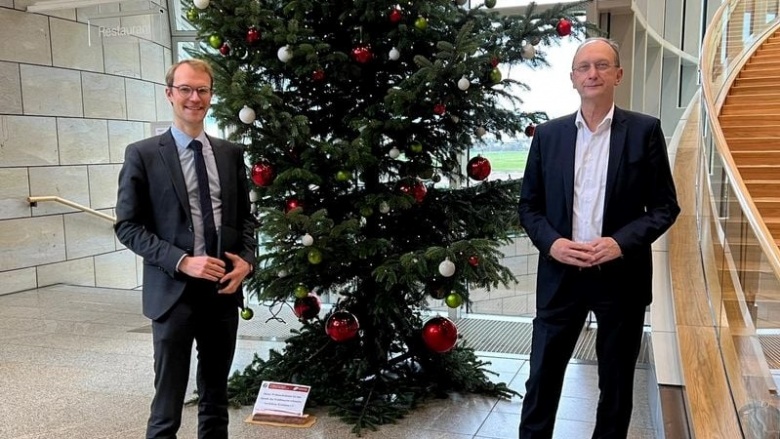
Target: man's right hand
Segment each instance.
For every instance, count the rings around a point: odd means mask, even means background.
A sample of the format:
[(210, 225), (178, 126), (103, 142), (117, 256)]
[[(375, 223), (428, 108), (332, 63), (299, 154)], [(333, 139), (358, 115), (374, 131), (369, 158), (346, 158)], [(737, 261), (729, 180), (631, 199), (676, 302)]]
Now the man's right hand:
[(550, 249), (550, 256), (561, 263), (578, 267), (589, 267), (593, 266), (594, 256), (594, 248), (592, 244), (575, 242), (564, 238), (558, 238), (553, 244)]
[(185, 256), (182, 260), (179, 266), (179, 271), (192, 277), (217, 282), (225, 275), (225, 262), (220, 259), (208, 256)]

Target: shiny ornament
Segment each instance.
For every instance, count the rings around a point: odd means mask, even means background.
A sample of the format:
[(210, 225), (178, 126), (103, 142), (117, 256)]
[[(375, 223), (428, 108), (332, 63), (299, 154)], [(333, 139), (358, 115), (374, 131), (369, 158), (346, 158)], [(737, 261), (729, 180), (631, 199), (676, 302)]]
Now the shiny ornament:
[(478, 181), (482, 181), (488, 177), (491, 171), (491, 165), (488, 159), (482, 156), (478, 156), (469, 160), (467, 164), (467, 175), (471, 178)]
[(388, 58), (393, 61), (395, 61), (399, 59), (400, 57), (400, 52), (397, 48), (393, 47), (389, 52), (388, 54)]
[(419, 181), (415, 180), (407, 180), (399, 184), (399, 189), (403, 194), (409, 195), (413, 197), (417, 203), (422, 203), (425, 198), (427, 194), (427, 189), (423, 183)]
[(335, 175), (335, 177), (336, 181), (343, 182), (349, 181), (352, 177), (352, 173), (350, 171), (344, 170), (339, 170)]
[(309, 295), (309, 291), (307, 287), (302, 284), (296, 286), (293, 293), (296, 298), (301, 298), (306, 297)]
[(253, 310), (249, 307), (245, 307), (241, 310), (240, 314), (241, 318), (245, 320), (249, 320), (253, 318), (254, 314)]
[(239, 118), (243, 123), (248, 124), (252, 124), (256, 119), (256, 115), (255, 111), (251, 108), (245, 105), (239, 112)]
[(308, 246), (306, 247), (313, 245), (314, 241), (314, 240), (313, 236), (307, 233), (301, 237), (301, 242), (303, 246)]
[(457, 329), (454, 323), (450, 320), (444, 317), (439, 316), (431, 319), (424, 324), (422, 331), (422, 338), (426, 346), (431, 350), (438, 353), (444, 353), (450, 351), (455, 345), (457, 341), (458, 335)]
[(371, 216), (372, 214), (373, 216), (373, 208), (372, 208), (369, 206), (364, 206), (360, 208), (360, 214), (361, 216), (366, 218)]
[(251, 45), (255, 43), (260, 40), (261, 36), (261, 35), (260, 31), (256, 28), (253, 27), (248, 29), (246, 36), (246, 42)]
[(390, 209), (390, 207), (388, 203), (383, 201), (383, 202), (380, 203), (379, 208), (380, 213), (385, 214), (389, 213)]
[(398, 23), (402, 20), (403, 16), (402, 12), (399, 8), (394, 8), (389, 12), (388, 16), (391, 23)]
[(459, 123), (460, 119), (459, 117), (455, 115), (451, 115), (451, 119), (455, 124)]
[(450, 287), (448, 283), (440, 279), (433, 279), (429, 284), (427, 288), (428, 293), (434, 298), (440, 300), (445, 299), (448, 294)]
[(310, 264), (315, 265), (317, 265), (321, 263), (323, 258), (320, 250), (316, 248), (311, 248), (307, 254), (307, 258)]
[(202, 10), (207, 8), (209, 5), (210, 1), (208, 0), (193, 0), (193, 5), (197, 8)]
[(523, 46), (521, 54), (522, 58), (526, 59), (527, 60), (533, 59), (536, 55), (536, 51), (535, 47), (531, 44), (530, 43)]
[(572, 23), (568, 20), (562, 17), (556, 25), (556, 31), (558, 35), (562, 37), (567, 36), (571, 34), (572, 27)]
[(284, 63), (288, 62), (293, 58), (293, 54), (292, 49), (289, 45), (285, 45), (285, 46), (280, 47), (277, 52), (277, 56), (280, 61)]
[(275, 169), (269, 162), (265, 161), (261, 161), (253, 165), (251, 171), (251, 178), (254, 184), (261, 187), (269, 186), (273, 181), (275, 177)]
[(498, 57), (494, 56), (492, 57), (491, 58), (490, 63), (493, 68), (497, 67), (500, 61)]
[(229, 54), (232, 48), (227, 44), (229, 43), (224, 43), (220, 46), (219, 50), (220, 54), (224, 56), (230, 55)]
[(357, 62), (363, 64), (370, 62), (373, 58), (373, 53), (371, 49), (368, 45), (359, 45), (352, 49), (351, 54), (353, 59)]
[(487, 132), (485, 128), (481, 126), (476, 128), (475, 133), (479, 138), (483, 137)]
[(297, 199), (291, 198), (285, 201), (285, 211), (286, 213), (291, 211), (295, 209), (303, 208), (302, 203)]
[(445, 304), (450, 308), (457, 308), (461, 306), (463, 302), (463, 299), (461, 295), (453, 292), (445, 297)]
[(535, 46), (536, 46), (541, 43), (541, 38), (537, 36), (532, 36), (534, 37), (531, 37), (530, 43)]
[(535, 127), (532, 123), (531, 125), (529, 125), (525, 128), (524, 132), (527, 137), (533, 137), (535, 133)]
[(398, 148), (394, 147), (388, 151), (389, 158), (395, 159), (399, 157), (400, 155), (400, 151)]
[(356, 317), (351, 313), (347, 311), (337, 311), (329, 317), (325, 325), (326, 334), (333, 340), (337, 342), (342, 342), (350, 340), (357, 336), (359, 328), (359, 323)]
[(425, 30), (428, 26), (428, 20), (421, 16), (415, 20), (414, 24), (417, 29), (421, 30)]
[(464, 76), (458, 81), (457, 85), (460, 90), (465, 91), (469, 89), (471, 84), (469, 80)]
[(193, 8), (189, 8), (186, 13), (186, 17), (188, 21), (193, 22), (198, 18), (198, 13), (197, 9)]
[(223, 42), (222, 38), (219, 35), (213, 34), (209, 36), (208, 41), (210, 46), (215, 49), (219, 49)]
[(312, 72), (312, 79), (315, 81), (319, 82), (325, 79), (325, 71), (322, 69), (317, 69)]
[(416, 153), (420, 153), (423, 151), (423, 147), (422, 143), (418, 141), (415, 141), (411, 143), (409, 148), (411, 152)]
[(455, 264), (447, 258), (439, 264), (438, 270), (440, 274), (444, 277), (449, 277), (453, 276), (456, 270)]
[(489, 76), (491, 81), (494, 83), (499, 83), (502, 79), (502, 75), (501, 71), (497, 68), (493, 68), (490, 72)]
[(446, 112), (446, 107), (443, 103), (439, 103), (435, 105), (434, 104), (433, 110), (434, 114), (441, 116), (445, 114)]
[(470, 256), (469, 255), (468, 261), (469, 265), (470, 265), (473, 267), (477, 267), (479, 264), (479, 260), (478, 256), (474, 255)]
[(495, 7), (497, 2), (496, 0), (484, 0), (484, 3), (487, 8), (491, 8), (491, 9)]
[(293, 309), (295, 314), (299, 319), (308, 320), (317, 316), (321, 309), (321, 303), (319, 297), (315, 294), (309, 294), (306, 296), (295, 300)]

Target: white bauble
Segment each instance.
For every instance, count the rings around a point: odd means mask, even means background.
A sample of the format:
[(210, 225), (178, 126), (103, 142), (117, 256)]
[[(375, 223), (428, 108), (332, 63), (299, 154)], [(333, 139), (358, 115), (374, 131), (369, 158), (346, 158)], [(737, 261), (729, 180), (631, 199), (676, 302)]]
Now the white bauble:
[(451, 114), (451, 119), (455, 124), (459, 123), (460, 119), (458, 116), (452, 115)]
[(277, 52), (277, 56), (280, 61), (284, 63), (288, 62), (292, 59), (293, 55), (291, 48), (288, 44), (284, 46), (280, 47)]
[(388, 154), (391, 158), (395, 159), (399, 157), (400, 155), (400, 151), (398, 148), (394, 147), (389, 150)]
[(487, 133), (486, 129), (484, 127), (480, 126), (481, 127), (476, 128), (476, 135), (481, 138), (482, 137)]
[(251, 124), (255, 121), (256, 117), (255, 111), (251, 108), (245, 105), (239, 112), (239, 118), (243, 123), (247, 124)]
[(439, 272), (442, 276), (447, 277), (451, 277), (455, 272), (456, 268), (454, 263), (447, 258), (438, 265)]
[(396, 61), (397, 60), (400, 58), (400, 52), (397, 48), (393, 47), (389, 52), (388, 56), (390, 60)]
[(521, 54), (523, 58), (529, 60), (534, 58), (536, 54), (535, 51), (535, 47), (531, 44), (527, 44), (523, 46), (522, 50), (522, 54)]
[(464, 91), (468, 90), (471, 84), (469, 80), (464, 76), (458, 81), (457, 85), (460, 90)]
[(207, 8), (209, 6), (210, 0), (193, 0), (193, 5), (197, 8), (202, 10)]
[(314, 241), (314, 239), (311, 235), (307, 233), (301, 237), (301, 241), (303, 245), (308, 247), (309, 246), (313, 245)]
[(278, 273), (278, 277), (281, 278), (283, 278), (287, 276), (288, 274), (286, 270), (280, 270)]
[(388, 203), (383, 201), (383, 202), (380, 203), (379, 208), (380, 213), (385, 214), (386, 214), (390, 211), (390, 207)]

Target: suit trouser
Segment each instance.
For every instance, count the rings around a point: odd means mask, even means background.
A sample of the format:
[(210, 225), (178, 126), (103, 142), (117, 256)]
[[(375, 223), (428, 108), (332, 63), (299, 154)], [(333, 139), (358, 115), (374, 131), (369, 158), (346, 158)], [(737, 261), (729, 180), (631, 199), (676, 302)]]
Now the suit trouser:
[[(547, 307), (537, 310), (537, 315), (533, 322), (533, 335), (529, 377), (526, 383), (526, 392), (523, 402), (519, 432), (519, 439), (551, 439), (562, 388), (565, 371), (589, 311), (593, 311), (598, 322), (596, 349), (598, 359), (599, 399), (593, 438), (604, 439), (624, 439), (627, 435), (633, 404), (633, 385), (635, 366), (640, 348), (646, 307), (615, 297), (605, 297), (602, 274), (598, 268), (579, 270), (575, 268), (568, 272), (558, 293)], [(626, 285), (624, 294), (631, 294), (631, 285)]]
[(198, 438), (203, 439), (226, 439), (228, 435), (228, 413), (227, 382), (234, 355), (238, 323), (237, 309), (232, 295), (217, 295), (214, 283), (191, 281), (185, 289), (181, 299), (161, 318), (152, 322), (154, 350), (155, 392), (147, 428), (147, 439), (174, 439), (180, 426), (184, 400), (190, 372), (190, 362), (193, 340), (196, 344), (198, 361), (196, 376), (198, 396)]

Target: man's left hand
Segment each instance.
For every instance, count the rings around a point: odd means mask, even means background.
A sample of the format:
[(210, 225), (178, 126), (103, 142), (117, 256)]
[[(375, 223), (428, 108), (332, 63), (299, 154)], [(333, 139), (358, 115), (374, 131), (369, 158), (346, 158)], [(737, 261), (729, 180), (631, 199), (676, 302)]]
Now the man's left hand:
[(243, 281), (251, 272), (251, 265), (234, 253), (225, 252), (225, 256), (229, 259), (233, 267), (234, 268), (219, 280), (221, 287), (218, 291), (219, 294), (234, 294), (238, 289)]
[(610, 237), (601, 237), (589, 242), (593, 247), (592, 254), (594, 258), (592, 261), (593, 266), (597, 265), (619, 258), (622, 254), (620, 247), (614, 239)]

